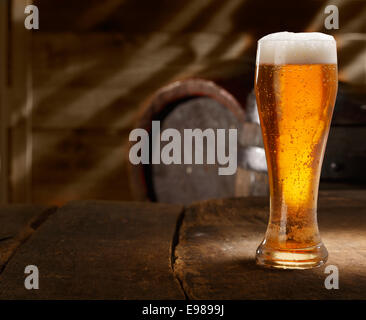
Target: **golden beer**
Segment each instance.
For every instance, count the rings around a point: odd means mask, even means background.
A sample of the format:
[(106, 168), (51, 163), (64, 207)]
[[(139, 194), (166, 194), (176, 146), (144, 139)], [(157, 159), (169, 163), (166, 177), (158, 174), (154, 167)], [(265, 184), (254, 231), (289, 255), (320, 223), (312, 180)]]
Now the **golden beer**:
[(259, 42), (257, 60), (255, 86), (257, 102), (267, 160), (270, 190), (270, 217), (265, 238), (257, 250), (256, 260), (259, 265), (281, 268), (296, 268), (300, 269), (316, 267), (324, 263), (328, 255), (319, 235), (317, 220), (317, 202), (320, 173), (337, 91), (337, 71), (335, 42), (332, 37), (316, 33), (305, 34), (279, 33), (262, 38)]

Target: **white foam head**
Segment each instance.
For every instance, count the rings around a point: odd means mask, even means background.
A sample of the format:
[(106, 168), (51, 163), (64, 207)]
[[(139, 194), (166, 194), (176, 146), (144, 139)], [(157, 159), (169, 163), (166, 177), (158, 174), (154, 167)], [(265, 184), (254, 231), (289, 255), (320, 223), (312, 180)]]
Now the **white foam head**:
[(257, 55), (257, 64), (336, 64), (337, 60), (336, 41), (332, 36), (316, 32), (303, 33), (279, 32), (262, 37), (258, 42)]

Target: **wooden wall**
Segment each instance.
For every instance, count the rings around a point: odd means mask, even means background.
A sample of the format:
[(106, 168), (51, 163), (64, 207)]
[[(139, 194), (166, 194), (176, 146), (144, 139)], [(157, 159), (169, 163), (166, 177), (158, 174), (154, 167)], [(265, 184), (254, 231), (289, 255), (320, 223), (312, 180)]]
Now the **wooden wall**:
[(32, 134), (31, 119), (32, 109), (31, 58), (31, 32), (25, 29), (24, 24), (24, 10), (26, 5), (31, 4), (31, 0), (2, 0), (0, 6), (0, 43), (1, 50), (0, 59), (0, 78), (1, 144), (1, 192), (0, 199), (1, 203), (12, 202), (27, 202), (31, 201), (31, 180)]
[(3, 48), (0, 51), (0, 70), (4, 70), (0, 74), (0, 203), (6, 202), (8, 189), (7, 187), (8, 175), (7, 168), (8, 162), (7, 151), (7, 118), (6, 97), (7, 77), (8, 73), (7, 62), (7, 54), (8, 40), (7, 36), (8, 32), (8, 21), (7, 17), (8, 11), (8, 6), (7, 2), (0, 2), (0, 48)]
[[(32, 55), (33, 97), (32, 128), (32, 164), (31, 201), (52, 204), (60, 204), (72, 199), (90, 198), (116, 200), (131, 200), (126, 173), (126, 141), (139, 105), (159, 87), (174, 80), (194, 75), (209, 76), (220, 74), (240, 74), (248, 65), (253, 65), (255, 56), (256, 40), (264, 34), (281, 30), (300, 31), (323, 31), (324, 8), (327, 2), (321, 0), (299, 1), (281, 0), (275, 1), (253, 0), (202, 0), (198, 1), (138, 0), (37, 0), (40, 13), (40, 30), (33, 32), (31, 47)], [(361, 0), (338, 1), (340, 13), (340, 30), (335, 32), (340, 44), (339, 60), (342, 79), (360, 85), (366, 85), (365, 33), (366, 23), (366, 2)]]

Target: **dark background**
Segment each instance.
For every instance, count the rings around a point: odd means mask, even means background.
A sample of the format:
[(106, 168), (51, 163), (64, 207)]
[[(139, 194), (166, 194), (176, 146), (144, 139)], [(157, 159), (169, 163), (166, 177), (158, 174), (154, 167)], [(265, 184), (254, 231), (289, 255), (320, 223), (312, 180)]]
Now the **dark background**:
[[(366, 131), (364, 91), (366, 86), (366, 0), (335, 1), (309, 0), (298, 1), (230, 0), (169, 1), (157, 0), (36, 0), (40, 15), (40, 29), (32, 32), (24, 31), (21, 1), (10, 1), (8, 45), (8, 71), (3, 92), (7, 90), (8, 126), (6, 144), (7, 157), (6, 182), (2, 202), (22, 202), (27, 201), (50, 204), (61, 204), (73, 199), (132, 200), (127, 180), (126, 161), (128, 135), (133, 126), (140, 104), (162, 86), (175, 80), (194, 76), (207, 77), (248, 75), (246, 70), (255, 63), (256, 40), (266, 34), (279, 31), (319, 31), (334, 35), (338, 42), (339, 78), (342, 82), (345, 102), (339, 107), (339, 121), (335, 125), (342, 128), (336, 132), (332, 148), (338, 151), (327, 162), (327, 173), (322, 188), (365, 186), (365, 177), (360, 164), (364, 164)], [(324, 7), (333, 3), (339, 7), (339, 30), (324, 30)], [(351, 165), (351, 172), (344, 176), (340, 174), (347, 162), (356, 160), (357, 165)], [(338, 162), (339, 150), (347, 157)]]

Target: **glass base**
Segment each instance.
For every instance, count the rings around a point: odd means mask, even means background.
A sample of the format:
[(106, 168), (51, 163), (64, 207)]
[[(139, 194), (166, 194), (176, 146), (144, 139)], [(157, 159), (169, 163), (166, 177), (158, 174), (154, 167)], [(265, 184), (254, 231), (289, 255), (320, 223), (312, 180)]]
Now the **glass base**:
[(268, 248), (263, 242), (258, 248), (256, 252), (256, 263), (261, 266), (272, 268), (283, 269), (307, 269), (314, 268), (318, 267), (322, 265), (327, 261), (328, 255), (326, 247), (321, 243), (315, 246), (299, 249), (288, 249), (288, 250)]

